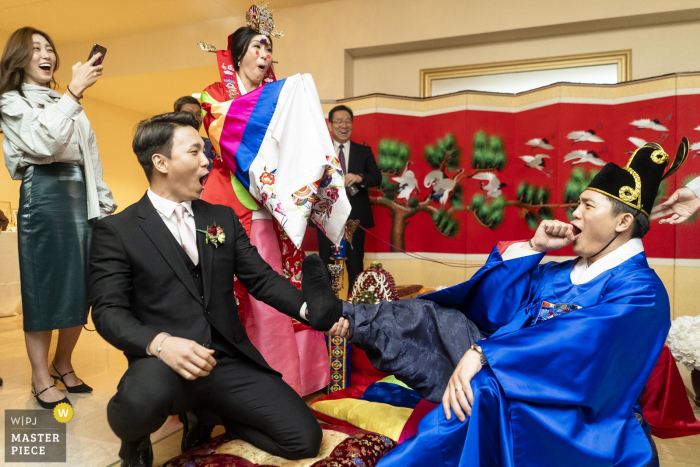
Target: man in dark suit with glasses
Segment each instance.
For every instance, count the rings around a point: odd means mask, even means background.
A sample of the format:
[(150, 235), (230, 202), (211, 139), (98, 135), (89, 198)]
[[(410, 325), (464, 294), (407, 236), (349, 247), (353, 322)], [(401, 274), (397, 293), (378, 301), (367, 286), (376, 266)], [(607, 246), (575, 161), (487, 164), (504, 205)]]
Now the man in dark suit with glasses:
[[(333, 108), (329, 113), (329, 121), (328, 126), (333, 138), (333, 145), (345, 175), (345, 186), (352, 209), (348, 219), (360, 221), (360, 226), (366, 229), (374, 227), (374, 220), (369, 197), (369, 188), (379, 186), (382, 180), (382, 176), (370, 147), (350, 141), (353, 128), (354, 114), (348, 106), (340, 105)], [(364, 230), (358, 228), (352, 238), (352, 245), (347, 245), (346, 252), (346, 265), (350, 290), (355, 278), (365, 269), (363, 264), (365, 235)], [(319, 255), (326, 264), (330, 264), (333, 245), (323, 233), (317, 230), (317, 235), (319, 247)]]

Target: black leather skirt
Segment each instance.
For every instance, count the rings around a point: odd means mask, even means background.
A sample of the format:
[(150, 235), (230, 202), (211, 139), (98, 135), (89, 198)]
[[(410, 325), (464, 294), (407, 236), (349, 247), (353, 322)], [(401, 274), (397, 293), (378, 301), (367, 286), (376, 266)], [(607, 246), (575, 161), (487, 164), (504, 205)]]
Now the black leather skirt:
[(82, 167), (65, 163), (53, 163), (45, 165), (34, 165), (27, 167), (20, 190), (20, 206), (18, 214), (18, 235), (21, 289), (25, 332), (45, 331), (83, 325), (87, 322), (88, 307), (86, 290), (91, 229), (87, 219), (86, 189)]

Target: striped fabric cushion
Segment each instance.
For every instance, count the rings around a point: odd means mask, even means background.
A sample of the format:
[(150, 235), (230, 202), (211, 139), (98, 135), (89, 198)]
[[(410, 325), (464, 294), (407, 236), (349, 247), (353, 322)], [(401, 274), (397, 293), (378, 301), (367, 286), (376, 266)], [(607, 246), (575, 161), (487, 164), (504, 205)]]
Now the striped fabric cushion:
[(348, 427), (355, 427), (380, 434), (400, 443), (416, 434), (419, 421), (437, 405), (423, 399), (413, 390), (391, 375), (372, 384), (352, 386), (317, 399), (310, 406), (316, 417), (320, 419), (336, 425)]

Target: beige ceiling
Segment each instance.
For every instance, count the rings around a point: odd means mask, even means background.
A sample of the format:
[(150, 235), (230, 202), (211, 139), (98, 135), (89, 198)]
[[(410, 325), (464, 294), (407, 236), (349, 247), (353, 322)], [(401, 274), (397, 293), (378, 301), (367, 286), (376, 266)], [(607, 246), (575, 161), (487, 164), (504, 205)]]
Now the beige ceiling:
[[(0, 30), (9, 33), (23, 26), (30, 26), (47, 31), (56, 42), (66, 43), (132, 34), (147, 31), (180, 26), (232, 16), (241, 16), (255, 0), (0, 0)], [(323, 2), (327, 0), (274, 0), (270, 6), (278, 9)]]
[[(200, 92), (209, 84), (218, 81), (216, 56), (202, 52), (196, 45), (199, 39), (223, 46), (227, 33), (244, 24), (244, 14), (253, 3), (261, 4), (259, 0), (0, 0), (0, 51), (5, 38), (13, 31), (24, 26), (31, 26), (47, 32), (57, 45), (63, 64), (55, 75), (63, 88), (70, 80), (72, 64), (84, 59), (92, 43), (98, 42), (108, 47), (104, 77), (87, 93), (88, 97), (149, 115), (171, 110), (173, 101), (180, 96)], [(328, 1), (324, 0), (272, 0), (269, 5), (277, 10)]]
[(146, 114), (155, 114), (173, 111), (172, 105), (176, 98), (201, 92), (207, 86), (219, 80), (218, 69), (213, 65), (209, 67), (199, 67), (163, 72), (134, 75), (111, 78), (103, 78), (90, 90), (89, 97)]

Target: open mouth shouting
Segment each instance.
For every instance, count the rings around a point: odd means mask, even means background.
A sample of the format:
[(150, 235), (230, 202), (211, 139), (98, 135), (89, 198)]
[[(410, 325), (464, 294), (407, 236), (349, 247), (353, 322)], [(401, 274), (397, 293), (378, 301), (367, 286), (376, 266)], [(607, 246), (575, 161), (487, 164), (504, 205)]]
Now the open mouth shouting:
[(43, 63), (39, 65), (39, 67), (42, 71), (42, 72), (46, 74), (50, 74), (52, 71), (52, 65), (49, 63)]
[(574, 224), (573, 223), (571, 224), (573, 227), (573, 232), (575, 236), (579, 236), (582, 232), (582, 230)]

